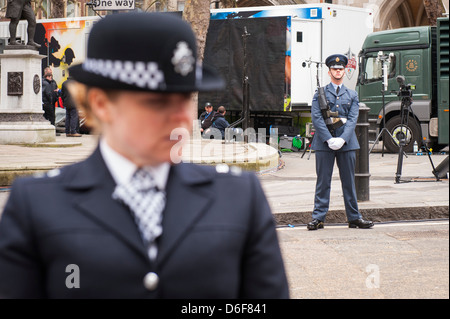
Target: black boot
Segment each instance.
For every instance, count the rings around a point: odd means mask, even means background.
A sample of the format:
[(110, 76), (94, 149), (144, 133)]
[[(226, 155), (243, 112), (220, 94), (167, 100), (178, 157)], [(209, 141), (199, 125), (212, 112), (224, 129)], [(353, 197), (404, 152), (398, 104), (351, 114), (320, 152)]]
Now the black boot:
[(322, 221), (315, 219), (312, 220), (312, 221), (307, 224), (307, 229), (310, 230), (316, 230), (322, 228), (324, 228), (324, 223)]
[(374, 223), (371, 221), (366, 221), (362, 219), (356, 219), (358, 220), (349, 221), (348, 226), (349, 224), (349, 228), (370, 228), (374, 226)]

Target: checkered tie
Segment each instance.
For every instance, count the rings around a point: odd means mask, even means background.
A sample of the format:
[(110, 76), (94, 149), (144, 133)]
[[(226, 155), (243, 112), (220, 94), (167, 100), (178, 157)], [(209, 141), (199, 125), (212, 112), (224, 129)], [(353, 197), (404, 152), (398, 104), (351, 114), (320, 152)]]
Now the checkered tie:
[(165, 206), (165, 193), (157, 189), (156, 185), (151, 175), (143, 169), (138, 169), (134, 174), (128, 184), (118, 185), (113, 193), (113, 199), (120, 200), (128, 206), (134, 214), (135, 220), (139, 228), (140, 232), (145, 244), (147, 245), (149, 258), (155, 261), (157, 253), (157, 246), (154, 240), (162, 234), (162, 212)]

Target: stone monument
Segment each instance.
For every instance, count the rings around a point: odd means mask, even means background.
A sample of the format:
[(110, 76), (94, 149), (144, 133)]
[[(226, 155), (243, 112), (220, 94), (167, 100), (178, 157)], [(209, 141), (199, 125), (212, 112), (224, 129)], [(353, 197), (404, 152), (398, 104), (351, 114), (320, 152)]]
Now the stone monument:
[[(33, 39), (28, 39), (28, 45), (22, 45), (15, 42), (6, 46), (3, 53), (0, 56), (1, 77), (0, 82), (0, 144), (34, 144), (39, 143), (54, 142), (56, 134), (54, 126), (47, 120), (43, 116), (42, 104), (41, 75), (41, 60), (47, 56), (41, 55), (37, 52), (38, 46), (34, 44)], [(33, 34), (33, 30), (28, 30)]]

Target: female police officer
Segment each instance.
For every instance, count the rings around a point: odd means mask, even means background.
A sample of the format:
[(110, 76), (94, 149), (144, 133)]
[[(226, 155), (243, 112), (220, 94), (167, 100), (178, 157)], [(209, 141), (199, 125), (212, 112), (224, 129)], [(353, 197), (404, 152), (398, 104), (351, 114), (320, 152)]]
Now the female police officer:
[(84, 107), (85, 115), (97, 121), (102, 133), (99, 146), (86, 161), (48, 173), (45, 177), (19, 179), (14, 184), (0, 223), (0, 297), (23, 298), (288, 298), (288, 287), (273, 220), (269, 206), (256, 176), (223, 167), (219, 169), (191, 164), (172, 164), (171, 149), (179, 141), (171, 139), (172, 130), (179, 128), (191, 129), (194, 118), (191, 92), (223, 88), (223, 80), (197, 63), (196, 37), (187, 23), (172, 14), (122, 13), (105, 17), (94, 25), (89, 36), (87, 57), (83, 64), (71, 67), (70, 74), (80, 85), (72, 94)]
[(319, 105), (318, 92), (314, 95), (312, 103), (312, 121), (315, 128), (315, 133), (311, 148), (315, 151), (317, 180), (316, 185), (314, 208), (312, 215), (313, 220), (307, 224), (307, 230), (316, 230), (324, 227), (325, 218), (329, 208), (331, 181), (335, 159), (339, 170), (344, 199), (345, 207), (349, 228), (369, 228), (373, 226), (373, 222), (363, 220), (358, 209), (354, 179), (356, 154), (359, 145), (355, 132), (355, 128), (359, 113), (359, 102), (356, 92), (347, 88), (342, 84), (348, 59), (345, 55), (336, 54), (328, 57), (325, 62), (329, 69), (328, 73), (332, 80), (325, 88), (326, 99), (332, 112), (338, 112), (340, 118), (344, 125), (331, 132), (327, 126)]

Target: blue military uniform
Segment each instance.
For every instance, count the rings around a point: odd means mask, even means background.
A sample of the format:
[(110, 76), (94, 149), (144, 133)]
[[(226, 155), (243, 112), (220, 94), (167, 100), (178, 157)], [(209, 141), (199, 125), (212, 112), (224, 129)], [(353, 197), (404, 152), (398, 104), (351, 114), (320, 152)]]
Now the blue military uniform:
[[(315, 221), (315, 226), (308, 226), (308, 229), (313, 229), (322, 228), (327, 213), (329, 209), (329, 204), (333, 167), (336, 160), (339, 171), (343, 192), (347, 218), (349, 222), (353, 221), (362, 220), (358, 208), (354, 178), (356, 155), (356, 150), (359, 149), (359, 144), (356, 136), (355, 129), (359, 113), (359, 102), (357, 93), (341, 84), (339, 89), (339, 93), (336, 93), (337, 84), (329, 83), (325, 88), (326, 99), (332, 112), (338, 112), (338, 117), (345, 121), (344, 125), (336, 129), (332, 135), (326, 125), (319, 104), (317, 91), (313, 98), (311, 111), (312, 115), (312, 121), (315, 128), (315, 133), (311, 147), (315, 152), (317, 181), (316, 185), (314, 209), (312, 216)], [(333, 55), (327, 58), (326, 63), (328, 67), (339, 68), (344, 68), (347, 63), (347, 57), (340, 55)], [(327, 142), (334, 137), (340, 137), (345, 141), (344, 145), (338, 150), (332, 150)], [(359, 228), (364, 226), (357, 225)]]

